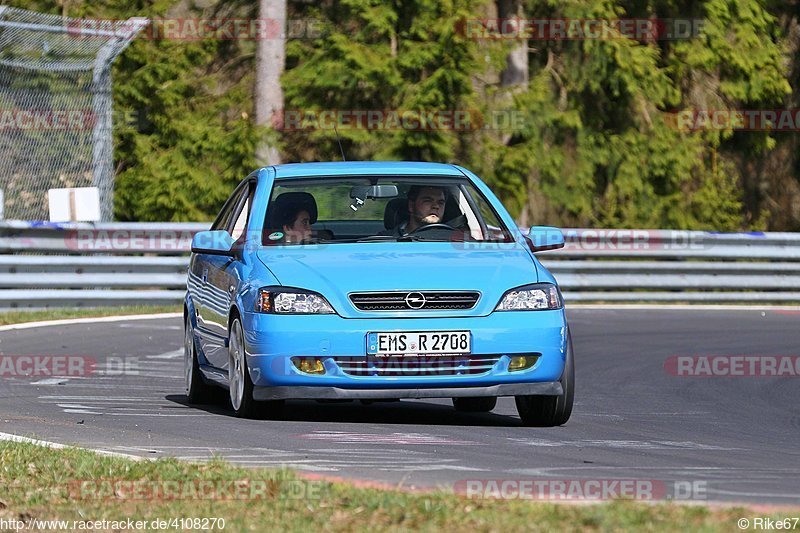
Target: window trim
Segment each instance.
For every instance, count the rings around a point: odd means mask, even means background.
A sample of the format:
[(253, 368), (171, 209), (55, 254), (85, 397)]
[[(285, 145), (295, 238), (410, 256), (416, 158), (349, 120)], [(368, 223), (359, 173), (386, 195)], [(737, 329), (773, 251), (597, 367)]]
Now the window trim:
[(226, 230), (232, 238), (236, 223), (243, 212), (246, 203), (247, 211), (245, 215), (245, 224), (241, 234), (238, 238), (234, 240), (234, 245), (241, 244), (246, 241), (250, 225), (250, 218), (253, 206), (253, 201), (256, 187), (254, 180), (248, 180), (247, 189), (247, 194), (242, 194), (232, 213), (236, 213), (230, 219)]
[(242, 189), (248, 184), (253, 181), (252, 178), (246, 178), (240, 182), (225, 202), (210, 228), (212, 231), (227, 230), (227, 227), (219, 227), (223, 220), (222, 221), (224, 215), (229, 215), (231, 210), (236, 208), (237, 204), (241, 197)]

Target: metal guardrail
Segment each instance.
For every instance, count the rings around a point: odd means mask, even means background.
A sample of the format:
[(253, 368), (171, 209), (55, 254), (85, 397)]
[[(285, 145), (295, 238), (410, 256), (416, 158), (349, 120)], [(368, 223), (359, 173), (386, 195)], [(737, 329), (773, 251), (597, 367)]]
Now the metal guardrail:
[(191, 239), (196, 232), (208, 229), (209, 223), (36, 223), (19, 221), (0, 222), (0, 254), (21, 252), (75, 254), (114, 254), (118, 255), (152, 253), (163, 255), (176, 255), (185, 254), (190, 251)]
[[(564, 229), (567, 244), (564, 249), (539, 254), (543, 263), (557, 278), (567, 301), (633, 302), (638, 301), (711, 303), (716, 302), (800, 302), (800, 233), (726, 233), (661, 230), (614, 230)], [(209, 227), (203, 223), (170, 223), (48, 224), (11, 221), (0, 223), (0, 257), (0, 308), (153, 304), (180, 304), (186, 285), (186, 271), (192, 234)]]

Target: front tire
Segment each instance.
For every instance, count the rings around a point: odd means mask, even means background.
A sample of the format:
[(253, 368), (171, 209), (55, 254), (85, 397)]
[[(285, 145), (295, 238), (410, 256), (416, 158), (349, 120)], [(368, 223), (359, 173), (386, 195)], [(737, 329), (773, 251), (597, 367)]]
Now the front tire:
[(253, 399), (253, 385), (247, 365), (246, 353), (243, 332), (240, 320), (236, 318), (233, 322), (229, 334), (229, 393), (231, 406), (236, 416), (240, 418), (267, 418), (274, 419), (282, 416), (284, 409), (284, 400), (257, 402)]
[(563, 391), (560, 396), (538, 396), (532, 395), (515, 397), (516, 404), (519, 415), (524, 425), (534, 427), (550, 427), (563, 425), (569, 420), (572, 411), (574, 396), (574, 361), (571, 335), (568, 334), (567, 345), (567, 351), (564, 370), (560, 379)]
[(456, 411), (468, 413), (483, 413), (492, 411), (496, 407), (497, 401), (497, 397), (457, 397), (452, 399), (453, 405)]
[(236, 417), (243, 418), (254, 418), (256, 413), (255, 404), (253, 398), (253, 386), (247, 365), (243, 331), (239, 317), (232, 322), (229, 334), (229, 356), (228, 379), (230, 402)]
[(187, 315), (185, 325), (184, 352), (184, 365), (185, 391), (188, 403), (195, 404), (209, 403), (211, 397), (211, 387), (203, 380), (199, 366), (192, 327), (191, 317)]

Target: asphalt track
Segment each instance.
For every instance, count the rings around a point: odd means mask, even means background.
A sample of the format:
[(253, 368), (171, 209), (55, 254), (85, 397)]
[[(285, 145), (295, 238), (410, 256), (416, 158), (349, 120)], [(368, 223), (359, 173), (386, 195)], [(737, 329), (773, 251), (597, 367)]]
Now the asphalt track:
[(217, 454), (244, 466), (285, 466), (308, 472), (416, 487), (452, 487), (462, 480), (610, 480), (652, 480), (670, 487), (697, 487), (689, 499), (800, 504), (800, 377), (684, 377), (671, 375), (664, 364), (672, 355), (800, 355), (800, 314), (787, 311), (637, 310), (580, 309), (569, 312), (575, 346), (577, 391), (573, 418), (560, 428), (528, 428), (520, 425), (512, 399), (503, 398), (491, 414), (459, 414), (447, 400), (422, 400), (368, 405), (291, 402), (283, 420), (239, 420), (222, 404), (195, 407), (185, 404), (182, 387), (182, 327), (180, 318), (55, 326), (0, 332), (0, 355), (81, 355), (96, 359), (98, 371), (86, 376), (61, 378), (0, 376), (0, 432), (146, 457), (174, 456), (199, 461)]

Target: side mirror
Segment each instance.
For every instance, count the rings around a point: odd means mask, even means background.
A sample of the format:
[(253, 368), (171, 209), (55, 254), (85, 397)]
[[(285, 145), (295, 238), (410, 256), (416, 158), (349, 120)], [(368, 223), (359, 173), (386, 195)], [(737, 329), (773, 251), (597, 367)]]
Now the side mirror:
[(191, 249), (192, 253), (200, 253), (216, 255), (224, 255), (228, 256), (232, 255), (233, 240), (230, 234), (224, 230), (218, 230), (214, 231), (201, 231), (195, 234), (192, 240)]
[(565, 240), (563, 234), (560, 229), (554, 227), (544, 226), (535, 226), (530, 228), (527, 238), (529, 242), (530, 247), (533, 252), (538, 252), (563, 248), (565, 245)]

